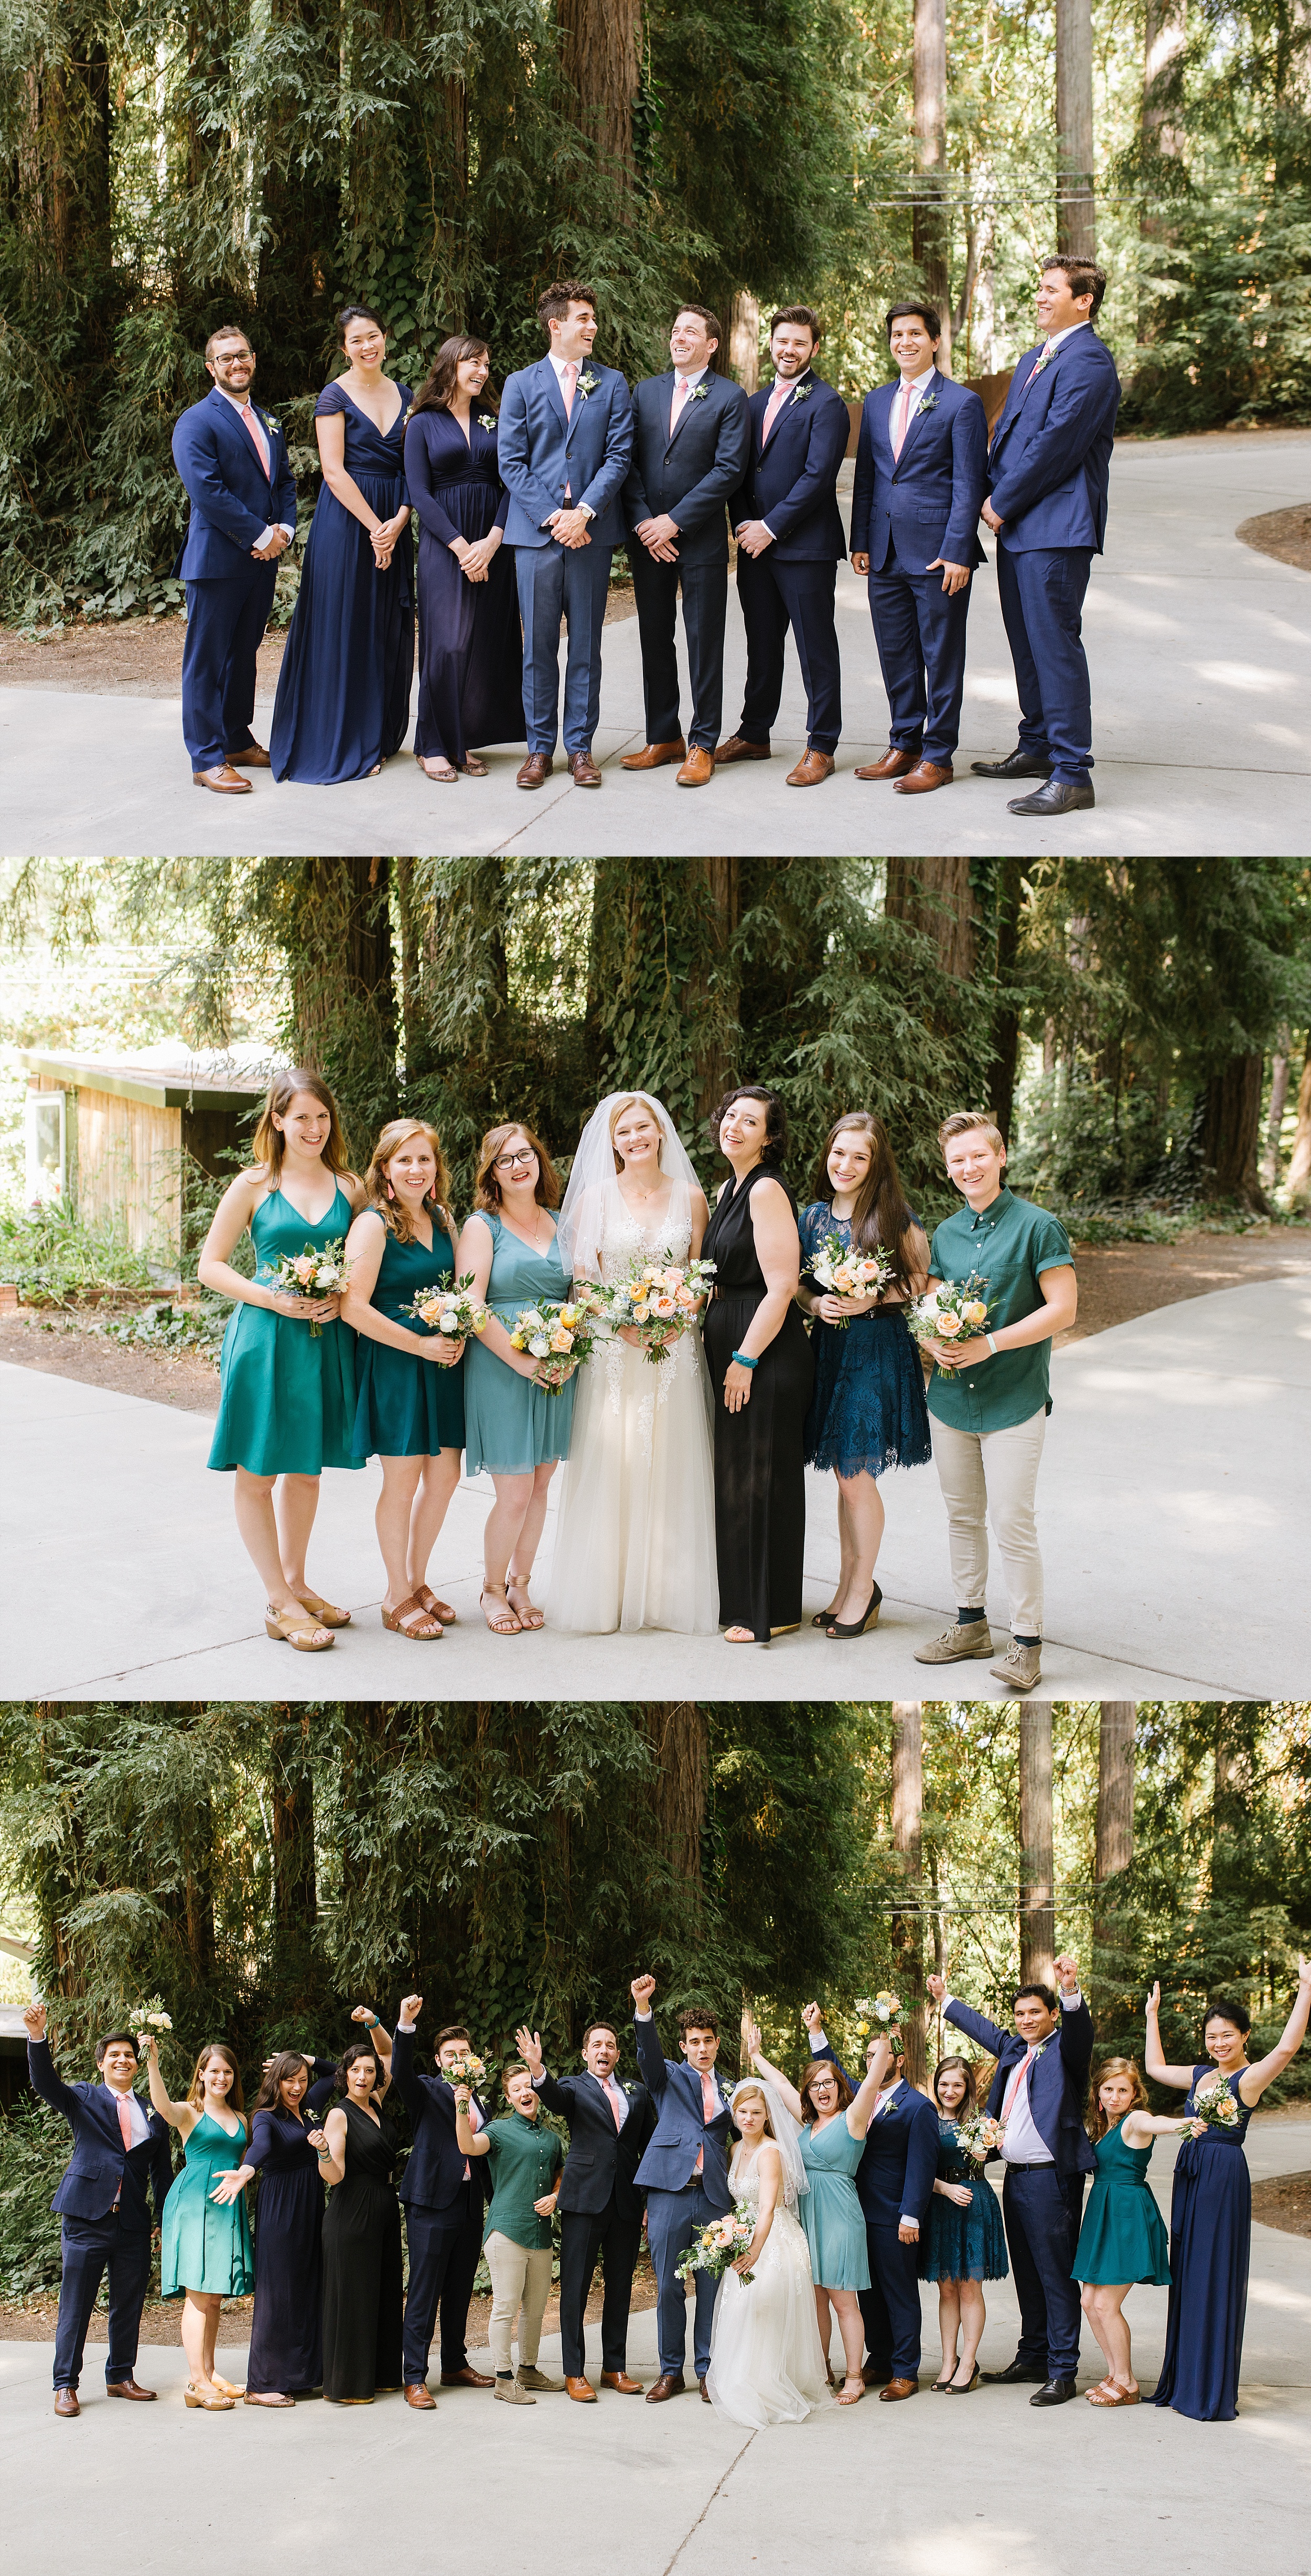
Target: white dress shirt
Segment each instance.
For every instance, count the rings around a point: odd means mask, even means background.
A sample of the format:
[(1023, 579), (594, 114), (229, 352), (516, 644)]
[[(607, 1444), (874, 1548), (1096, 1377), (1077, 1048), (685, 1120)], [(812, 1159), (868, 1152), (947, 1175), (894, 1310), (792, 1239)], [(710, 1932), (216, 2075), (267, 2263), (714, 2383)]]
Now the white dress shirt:
[(1048, 337), (1046, 344), (1048, 355), (1052, 352), (1077, 331), (1092, 327), (1090, 318), (1066, 327)]
[(125, 2101), (128, 2105), (132, 2131), (131, 2144), (134, 2148), (144, 2141), (149, 2133), (148, 2113), (134, 2090), (122, 2095), (106, 2084), (103, 2089), (114, 2106), (114, 2115), (120, 2126), (118, 2107), (119, 2103)]
[[(1030, 2074), (1026, 2071), (1020, 2082), (1005, 2121), (1005, 2133), (1001, 2153), (1004, 2162), (1020, 2164), (1052, 2164), (1056, 2159), (1035, 2125), (1030, 2104)], [(1077, 2008), (1083, 2000), (1078, 1989), (1067, 1995), (1062, 1991), (1059, 2000), (1063, 2012)], [(1055, 2030), (1044, 2041), (1035, 2042), (1027, 2062), (1030, 2068), (1038, 2051), (1056, 2037)], [(1015, 2070), (1013, 2066), (1007, 2074), (1003, 2097), (1013, 2081)], [(952, 1997), (943, 1997), (944, 2017)]]
[[(585, 372), (590, 362), (587, 358), (580, 361), (566, 361), (552, 351), (548, 353), (549, 362), (556, 373), (563, 398), (564, 390), (564, 369), (571, 364), (575, 371), (575, 400), (578, 377)], [(596, 515), (590, 504), (581, 501), (577, 505), (589, 520)], [(571, 502), (568, 483), (566, 489), (566, 502)], [(572, 422), (572, 411), (568, 415)]]
[[(243, 415), (249, 404), (249, 396), (233, 396), (222, 386), (215, 387), (238, 413)], [(280, 530), (291, 540), (295, 530), (284, 523), (271, 523), (265, 527), (260, 542), (261, 546), (266, 544), (271, 536)], [(269, 443), (271, 460), (271, 441), (261, 422), (264, 437)]]

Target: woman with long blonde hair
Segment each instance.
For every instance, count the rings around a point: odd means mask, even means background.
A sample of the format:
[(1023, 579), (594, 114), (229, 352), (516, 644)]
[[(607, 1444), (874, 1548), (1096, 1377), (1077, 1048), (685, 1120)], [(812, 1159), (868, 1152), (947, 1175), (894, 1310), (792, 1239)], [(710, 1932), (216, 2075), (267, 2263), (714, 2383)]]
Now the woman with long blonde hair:
[(428, 1561), (458, 1483), (464, 1437), (463, 1340), (443, 1335), (404, 1313), (417, 1294), (455, 1276), (454, 1224), (448, 1208), (450, 1181), (437, 1131), (420, 1119), (394, 1119), (381, 1129), (364, 1182), (367, 1203), (353, 1222), (346, 1247), (350, 1270), (342, 1312), (361, 1337), (357, 1355), (357, 1403), (352, 1446), (356, 1459), (380, 1456), (383, 1480), (375, 1521), (386, 1574), (383, 1626), (413, 1640), (439, 1641), (456, 1614), (426, 1584)]
[(1193, 2119), (1152, 2116), (1140, 2067), (1132, 2057), (1108, 2058), (1095, 2079), (1094, 2108), (1087, 2124), (1096, 2157), (1096, 2172), (1080, 2232), (1071, 2278), (1082, 2284), (1081, 2305), (1108, 2365), (1104, 2381), (1086, 2394), (1095, 2407), (1117, 2407), (1140, 2403), (1140, 2389), (1132, 2368), (1130, 2330), (1121, 2310), (1129, 2288), (1138, 2282), (1168, 2288), (1171, 2279), (1166, 2231), (1146, 2175), (1156, 2136), (1194, 2132)]
[[(290, 1294), (278, 1284), (281, 1263), (311, 1251), (326, 1259), (341, 1244), (364, 1197), (363, 1184), (350, 1169), (335, 1099), (321, 1076), (295, 1067), (274, 1074), (253, 1139), (254, 1162), (233, 1180), (216, 1210), (197, 1268), (202, 1284), (234, 1301), (220, 1362), (221, 1398), (208, 1465), (234, 1474), (237, 1529), (266, 1590), (266, 1634), (305, 1652), (331, 1648), (334, 1629), (349, 1623), (350, 1612), (323, 1599), (307, 1585), (306, 1554), (317, 1510), (321, 1469), (360, 1467), (351, 1447), (356, 1406), (353, 1335), (340, 1319), (341, 1294)], [(232, 1266), (232, 1254), (247, 1231), (256, 1250), (255, 1276), (247, 1279)]]
[(185, 2099), (173, 2101), (162, 2078), (155, 2035), (143, 2032), (138, 2045), (146, 2061), (152, 2106), (185, 2143), (185, 2166), (166, 2197), (162, 2222), (161, 2295), (165, 2300), (182, 2299), (181, 2337), (189, 2367), (186, 2406), (226, 2412), (244, 2391), (215, 2372), (216, 2339), (223, 2299), (248, 2295), (254, 2286), (253, 2256), (241, 2168), (248, 2137), (238, 2062), (226, 2044), (210, 2044), (200, 2050)]
[(800, 2143), (800, 2125), (773, 2082), (752, 2075), (737, 2083), (729, 2099), (738, 2139), (728, 2174), (735, 2203), (744, 2204), (755, 2220), (750, 2245), (724, 2273), (715, 2303), (705, 2391), (716, 2410), (735, 2422), (756, 2427), (798, 2421), (829, 2402), (828, 2370), (821, 2342), (808, 2239), (799, 2213), (811, 2187)]

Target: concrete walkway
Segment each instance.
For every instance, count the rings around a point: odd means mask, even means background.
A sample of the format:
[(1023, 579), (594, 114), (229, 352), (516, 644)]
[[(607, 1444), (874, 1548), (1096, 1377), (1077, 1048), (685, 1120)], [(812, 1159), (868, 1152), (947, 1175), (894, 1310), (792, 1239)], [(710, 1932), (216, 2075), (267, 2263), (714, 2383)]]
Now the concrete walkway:
[[(315, 2401), (274, 2417), (240, 2407), (205, 2428), (183, 2409), (184, 2360), (179, 2349), (144, 2348), (137, 2376), (160, 2393), (154, 2407), (114, 2406), (101, 2394), (105, 2347), (89, 2345), (76, 2426), (52, 2414), (50, 2343), (0, 2343), (1, 2441), (11, 2545), (27, 2576), (175, 2576), (182, 2566), (240, 2559), (336, 2566), (384, 2544), (387, 2563), (427, 2570), (501, 2544), (546, 2576), (717, 2576), (805, 2576), (820, 2566), (879, 2576), (1083, 2576), (1109, 2552), (1178, 2576), (1209, 2576), (1229, 2562), (1300, 2576), (1311, 2443), (1311, 2242), (1256, 2225), (1238, 2420), (1204, 2425), (1145, 2404), (1109, 2419), (1078, 2400), (1054, 2418), (1030, 2410), (1026, 2390), (980, 2389), (945, 2422), (926, 2394), (938, 2351), (935, 2290), (924, 2285), (923, 2405), (827, 2407), (802, 2423), (751, 2434), (688, 2396), (656, 2410), (603, 2392), (594, 2414), (559, 2395), (513, 2413), (479, 2391), (440, 2392), (432, 2425), (393, 2396), (347, 2414)], [(1306, 2168), (1311, 2124), (1256, 2119), (1247, 2142), (1254, 2175)], [(1126, 2305), (1141, 2385), (1150, 2392), (1160, 2367), (1167, 2293), (1138, 2286)], [(1014, 2353), (1018, 2319), (1011, 2282), (988, 2284), (983, 2367), (1003, 2367)], [(628, 2365), (647, 2381), (656, 2373), (653, 2313), (633, 2319)], [(1086, 2334), (1081, 2387), (1101, 2378), (1101, 2357)], [(1153, 2158), (1158, 2196), (1168, 2208), (1168, 2141)], [(242, 2378), (240, 2349), (223, 2348), (225, 2373)], [(542, 2345), (545, 2366), (558, 2369), (558, 2340)]]
[[(788, 791), (784, 779), (804, 740), (804, 701), (793, 649), (772, 764), (725, 772), (696, 794), (675, 788), (672, 769), (633, 778), (617, 771), (618, 757), (644, 740), (637, 620), (607, 630), (597, 755), (607, 771), (601, 792), (576, 790), (560, 774), (533, 796), (515, 789), (519, 751), (494, 753), (488, 780), (434, 788), (404, 755), (377, 780), (335, 790), (278, 785), (259, 772), (250, 799), (220, 799), (194, 790), (180, 736), (179, 702), (15, 688), (0, 690), (0, 755), (7, 769), (3, 849), (10, 854), (372, 853), (380, 848), (439, 854), (629, 855), (778, 853), (1299, 855), (1311, 847), (1311, 745), (1299, 710), (1311, 695), (1311, 576), (1249, 549), (1232, 532), (1248, 516), (1305, 501), (1311, 486), (1311, 433), (1295, 431), (1122, 444), (1113, 460), (1108, 553), (1095, 563), (1085, 616), (1095, 718), (1097, 808), (1053, 824), (1011, 818), (1006, 784), (969, 778), (970, 759), (1008, 753), (1015, 741), (1017, 706), (992, 567), (977, 573), (957, 784), (925, 800), (853, 780), (852, 769), (886, 744), (887, 711), (862, 583), (841, 566), (837, 583), (846, 722), (838, 776), (816, 792)], [(728, 632), (725, 732), (737, 722), (746, 659), (735, 593)], [(255, 730), (267, 742), (270, 704), (260, 703)]]
[[(987, 1697), (1001, 1692), (984, 1663), (935, 1668), (915, 1664), (912, 1649), (949, 1620), (951, 1603), (943, 1510), (932, 1466), (885, 1479), (888, 1527), (879, 1570), (886, 1601), (877, 1632), (845, 1647), (808, 1628), (761, 1651), (663, 1632), (583, 1638), (552, 1631), (493, 1639), (477, 1614), (482, 1528), (492, 1496), (486, 1479), (460, 1487), (430, 1571), (461, 1623), (424, 1649), (380, 1628), (380, 1571), (370, 1522), (378, 1469), (325, 1476), (311, 1572), (322, 1590), (358, 1615), (329, 1657), (298, 1655), (265, 1639), (257, 1586), (234, 1529), (230, 1480), (207, 1472), (209, 1419), (17, 1366), (0, 1366), (0, 1417), (9, 1465), (1, 1535), (11, 1596), (0, 1643), (0, 1697), (509, 1697), (530, 1699)], [(1304, 1696), (1311, 1667), (1311, 1599), (1306, 1582), (1307, 1459), (1311, 1457), (1311, 1283), (1293, 1277), (1221, 1292), (1162, 1309), (1058, 1352), (1038, 1507), (1048, 1584), (1044, 1689), (1057, 1698)], [(810, 1476), (805, 1611), (827, 1603), (837, 1562), (834, 1479)], [(1006, 1604), (999, 1580), (989, 1590), (994, 1633), (1005, 1640)], [(552, 1512), (540, 1561), (544, 1599), (555, 1523)]]

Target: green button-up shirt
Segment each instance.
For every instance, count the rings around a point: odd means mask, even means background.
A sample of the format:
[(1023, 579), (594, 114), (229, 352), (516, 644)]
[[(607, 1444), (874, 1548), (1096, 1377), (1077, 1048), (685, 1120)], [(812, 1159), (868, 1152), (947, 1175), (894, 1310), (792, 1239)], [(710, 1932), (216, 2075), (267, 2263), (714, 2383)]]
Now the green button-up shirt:
[(563, 2149), (557, 2133), (547, 2125), (540, 2111), (531, 2121), (516, 2110), (490, 2123), (485, 2133), (493, 2192), (484, 2227), (484, 2239), (494, 2231), (531, 2250), (544, 2250), (552, 2243), (551, 2220), (537, 2215), (533, 2202), (551, 2192), (563, 2163)]
[[(984, 1292), (990, 1309), (986, 1332), (1029, 1317), (1043, 1302), (1040, 1272), (1074, 1264), (1068, 1233), (1058, 1218), (1003, 1188), (996, 1199), (977, 1215), (966, 1203), (934, 1229), (929, 1264), (930, 1277), (960, 1281), (975, 1271), (988, 1283)], [(1051, 1338), (1024, 1347), (1003, 1350), (956, 1374), (935, 1367), (926, 1396), (930, 1412), (949, 1427), (981, 1435), (1029, 1421), (1039, 1410), (1050, 1411), (1049, 1371)]]

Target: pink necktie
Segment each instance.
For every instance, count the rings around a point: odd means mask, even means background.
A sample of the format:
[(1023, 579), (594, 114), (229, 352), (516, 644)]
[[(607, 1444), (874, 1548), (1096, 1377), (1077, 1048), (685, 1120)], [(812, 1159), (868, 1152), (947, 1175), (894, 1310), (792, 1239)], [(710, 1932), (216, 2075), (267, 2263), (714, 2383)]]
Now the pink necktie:
[(788, 383), (778, 382), (771, 393), (764, 417), (762, 433), (762, 448), (767, 442), (778, 413), (782, 407), (791, 388)]
[[(719, 2107), (711, 2077), (707, 2072), (701, 2075), (703, 2098), (703, 2118), (706, 2125), (710, 2124), (718, 2114)], [(704, 2169), (704, 2146), (698, 2152), (694, 2173), (701, 2174)]]
[(677, 376), (671, 404), (670, 423), (670, 438), (672, 438), (690, 389), (687, 379), (681, 376)]
[(894, 428), (892, 440), (894, 460), (898, 460), (906, 437), (911, 396), (914, 389), (910, 384), (903, 384), (901, 391), (898, 420)]
[(1030, 2050), (1015, 2070), (1005, 2095), (1002, 2112), (1003, 2122), (1008, 2117), (1019, 2090), (1023, 2083), (1033, 2059), (1035, 2052)]
[(259, 457), (265, 476), (271, 481), (269, 448), (263, 428), (249, 403), (245, 404), (240, 415)]
[(614, 2079), (607, 2079), (606, 2090), (617, 2131), (621, 2129), (623, 2124), (621, 2114), (622, 2096)]
[(1036, 360), (1021, 390), (1026, 391), (1043, 364), (1047, 352), (1045, 348)]
[(125, 2151), (130, 2152), (133, 2144), (133, 2131), (130, 2106), (126, 2096), (119, 2094), (116, 2102), (120, 2130)]
[(563, 367), (561, 378), (561, 391), (567, 418), (571, 415), (578, 370), (575, 362), (566, 362)]

